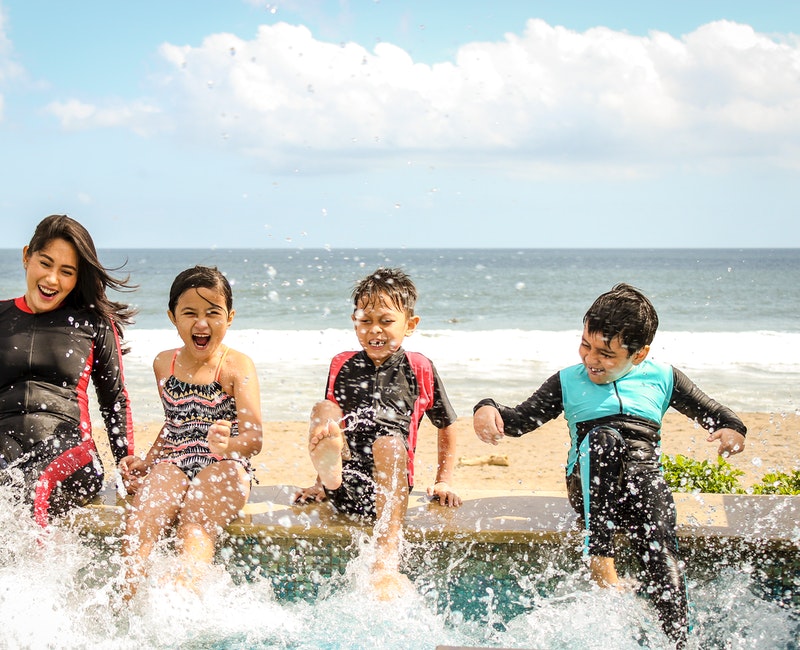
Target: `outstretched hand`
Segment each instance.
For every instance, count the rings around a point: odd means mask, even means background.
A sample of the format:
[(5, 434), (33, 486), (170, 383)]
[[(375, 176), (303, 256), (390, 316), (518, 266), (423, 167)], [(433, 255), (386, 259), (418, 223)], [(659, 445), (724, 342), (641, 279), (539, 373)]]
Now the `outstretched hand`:
[(739, 453), (744, 450), (745, 442), (745, 436), (735, 430), (728, 428), (722, 428), (710, 434), (707, 439), (708, 442), (720, 441), (720, 445), (718, 449), (718, 455), (726, 458), (731, 455)]
[(504, 434), (504, 424), (502, 418), (498, 409), (490, 405), (486, 405), (479, 408), (475, 413), (473, 417), (473, 427), (476, 434), (481, 441), (489, 444), (498, 445)]

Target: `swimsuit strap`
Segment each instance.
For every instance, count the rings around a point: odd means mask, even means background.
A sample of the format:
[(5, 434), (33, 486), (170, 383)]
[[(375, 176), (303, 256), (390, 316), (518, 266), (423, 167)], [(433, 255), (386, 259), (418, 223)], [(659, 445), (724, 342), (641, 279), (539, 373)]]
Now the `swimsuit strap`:
[[(219, 377), (221, 372), (222, 366), (224, 360), (227, 355), (230, 348), (228, 346), (224, 346), (224, 348), (219, 360), (215, 373), (214, 381), (219, 381)], [(173, 354), (171, 361), (170, 368), (170, 374), (174, 376), (174, 372), (175, 364), (179, 349), (176, 349)]]
[(224, 346), (224, 349), (221, 355), (215, 372), (215, 376), (214, 380), (219, 382), (219, 375), (220, 377), (223, 362), (228, 353), (230, 349), (228, 346)]

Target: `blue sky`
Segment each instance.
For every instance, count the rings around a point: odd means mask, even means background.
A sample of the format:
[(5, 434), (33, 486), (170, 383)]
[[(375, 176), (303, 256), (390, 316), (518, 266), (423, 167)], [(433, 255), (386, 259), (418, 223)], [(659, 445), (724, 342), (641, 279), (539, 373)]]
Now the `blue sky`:
[(68, 213), (89, 227), (99, 247), (776, 247), (800, 245), (800, 2), (679, 0), (667, 3), (574, 1), (324, 1), (172, 0), (168, 2), (0, 0), (0, 247), (23, 246), (37, 221), (49, 213)]

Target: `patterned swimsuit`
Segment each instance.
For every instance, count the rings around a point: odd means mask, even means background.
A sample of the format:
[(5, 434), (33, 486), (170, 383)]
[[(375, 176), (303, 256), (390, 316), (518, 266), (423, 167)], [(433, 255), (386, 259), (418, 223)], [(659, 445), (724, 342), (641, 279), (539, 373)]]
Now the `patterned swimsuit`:
[[(170, 374), (162, 388), (161, 394), (165, 415), (164, 443), (161, 456), (157, 462), (166, 462), (174, 464), (192, 480), (202, 469), (225, 458), (210, 452), (207, 440), (208, 428), (219, 419), (231, 421), (231, 436), (238, 435), (237, 411), (234, 398), (223, 390), (219, 380), (222, 363), (228, 351), (227, 347), (221, 357), (215, 373), (214, 381), (209, 384), (194, 384), (179, 380), (174, 375), (174, 367), (177, 354), (177, 349), (173, 356), (170, 368)], [(248, 459), (233, 459), (244, 467), (250, 473), (250, 465)]]

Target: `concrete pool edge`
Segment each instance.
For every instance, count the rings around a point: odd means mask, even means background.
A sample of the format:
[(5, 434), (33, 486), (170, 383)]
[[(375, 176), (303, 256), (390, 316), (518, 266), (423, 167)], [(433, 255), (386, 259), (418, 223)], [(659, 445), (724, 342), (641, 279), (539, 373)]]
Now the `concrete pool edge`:
[[(500, 543), (540, 541), (555, 542), (580, 534), (575, 515), (564, 494), (516, 490), (504, 491), (462, 490), (460, 494), (464, 502), (460, 508), (445, 508), (431, 502), (423, 492), (415, 491), (411, 493), (405, 527), (408, 540), (464, 540)], [(770, 545), (800, 552), (800, 496), (703, 494), (675, 493), (679, 538), (723, 538)], [(228, 526), (227, 533), (233, 537), (288, 537), (349, 539), (357, 529), (369, 530), (369, 525), (355, 522), (334, 512), (328, 503), (295, 506), (290, 502), (297, 487), (288, 485), (256, 486), (242, 515)], [(74, 510), (66, 519), (68, 526), (82, 533), (98, 536), (117, 536), (121, 534), (125, 503), (109, 487), (88, 506)]]

